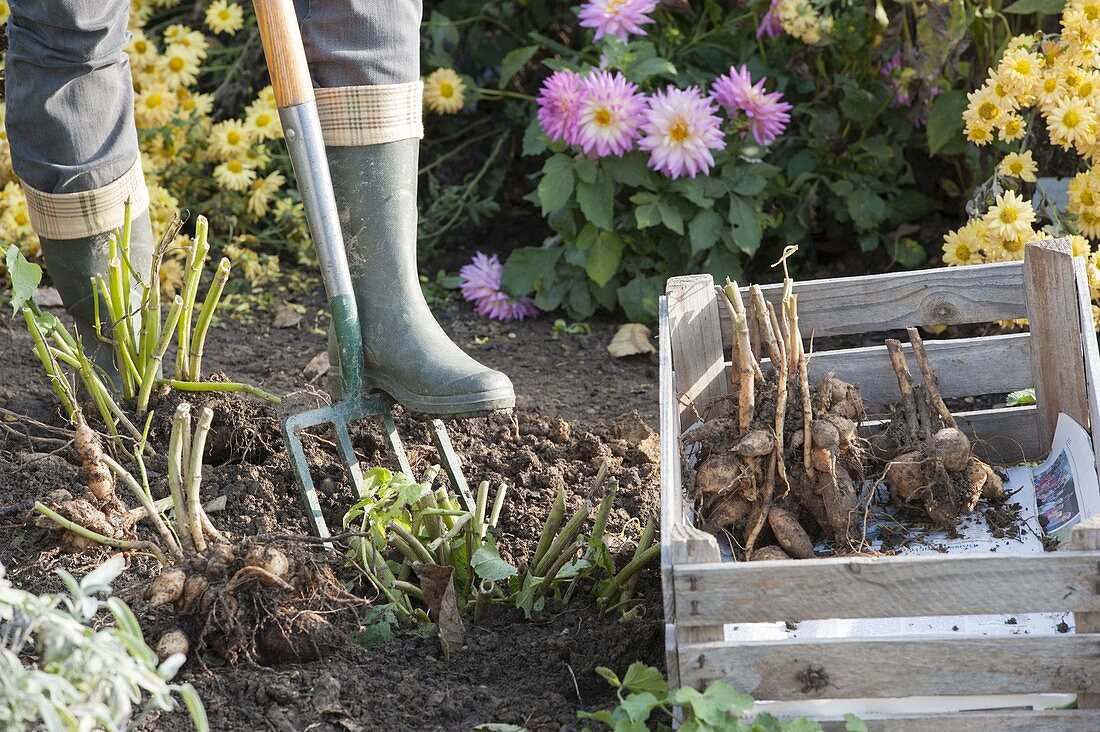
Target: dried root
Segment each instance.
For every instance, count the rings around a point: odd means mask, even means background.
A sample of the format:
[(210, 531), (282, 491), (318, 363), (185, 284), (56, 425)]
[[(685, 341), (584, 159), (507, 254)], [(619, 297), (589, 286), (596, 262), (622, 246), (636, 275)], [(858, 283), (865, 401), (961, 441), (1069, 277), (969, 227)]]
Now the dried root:
[(863, 479), (863, 449), (856, 431), (865, 414), (857, 388), (831, 376), (815, 389), (809, 385), (807, 364), (810, 356), (804, 347), (798, 319), (797, 299), (791, 291), (792, 282), (788, 277), (780, 305), (767, 302), (760, 287), (749, 287), (749, 297), (743, 298), (735, 282), (718, 289), (719, 298), (731, 315), (735, 336), (731, 354), (736, 415), (712, 419), (690, 437), (709, 447), (698, 465), (694, 483), (703, 508), (703, 525), (712, 532), (728, 534), (744, 559), (813, 557), (814, 536), (821, 535), (841, 553), (856, 547), (862, 522), (855, 480)]
[(957, 426), (940, 393), (936, 377), (928, 360), (923, 341), (915, 328), (909, 328), (908, 335), (922, 378), (920, 387), (914, 383), (899, 342), (895, 339), (887, 342), (902, 398), (897, 412), (904, 418), (905, 431), (895, 429), (892, 436), (899, 454), (887, 462), (884, 477), (892, 502), (901, 507), (922, 511), (938, 529), (953, 529), (963, 515), (973, 512), (979, 500), (984, 497), (996, 500), (1004, 497), (1003, 483), (991, 467), (973, 455), (969, 438)]

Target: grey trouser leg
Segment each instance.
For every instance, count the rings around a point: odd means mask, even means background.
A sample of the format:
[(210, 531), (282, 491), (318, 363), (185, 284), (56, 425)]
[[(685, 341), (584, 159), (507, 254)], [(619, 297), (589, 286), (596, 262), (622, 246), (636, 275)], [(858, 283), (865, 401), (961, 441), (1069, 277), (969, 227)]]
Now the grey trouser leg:
[(302, 28), (302, 36), (314, 83), (321, 88), (385, 85), (415, 82), (420, 77), (419, 55), (422, 0), (295, 0)]
[(133, 116), (133, 91), (128, 57), (125, 51), (130, 0), (10, 0), (11, 16), (7, 29), (9, 44), (6, 66), (6, 121), (15, 173), (23, 182), (44, 193), (73, 193), (97, 189), (119, 179), (133, 166), (139, 155)]

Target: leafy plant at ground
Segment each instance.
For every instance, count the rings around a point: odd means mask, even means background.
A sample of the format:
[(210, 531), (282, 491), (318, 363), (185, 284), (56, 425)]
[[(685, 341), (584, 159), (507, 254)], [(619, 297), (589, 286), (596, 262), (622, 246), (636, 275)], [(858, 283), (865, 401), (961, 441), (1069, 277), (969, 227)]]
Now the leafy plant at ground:
[[(611, 709), (592, 712), (579, 712), (579, 718), (602, 723), (616, 732), (646, 732), (650, 730), (671, 730), (674, 718), (680, 720), (677, 729), (689, 732), (821, 732), (821, 725), (805, 718), (783, 721), (768, 713), (752, 714), (754, 701), (750, 696), (738, 693), (724, 681), (714, 681), (702, 692), (690, 687), (671, 690), (660, 671), (641, 662), (634, 662), (621, 679), (612, 669), (599, 666), (596, 670), (616, 691), (620, 704)], [(845, 727), (848, 732), (867, 732), (867, 726), (851, 713), (845, 716)]]
[[(209, 730), (203, 706), (192, 685), (170, 683), (186, 658), (181, 654), (169, 655), (158, 661), (158, 656), (145, 642), (136, 618), (128, 606), (118, 598), (99, 599), (97, 595), (110, 593), (110, 585), (125, 568), (121, 556), (110, 559), (78, 581), (63, 570), (56, 570), (68, 590), (64, 595), (35, 595), (11, 586), (0, 564), (0, 727), (7, 729), (41, 728), (54, 732), (80, 729), (127, 730), (153, 711), (174, 709), (173, 694), (183, 701), (197, 730)], [(114, 627), (100, 627), (105, 607), (114, 619)]]
[[(632, 598), (638, 573), (658, 552), (652, 524), (646, 527), (631, 560), (619, 570), (602, 537), (617, 488), (613, 480), (597, 505), (588, 500), (566, 521), (564, 491), (559, 491), (529, 565), (519, 568), (501, 558), (494, 533), (507, 490), (501, 484), (491, 498), (487, 481), (478, 485), (472, 510), (465, 509), (445, 485), (434, 486), (439, 468), (431, 467), (420, 482), (377, 466), (366, 473), (364, 494), (346, 513), (343, 526), (358, 533), (351, 538), (347, 558), (386, 599), (387, 610), (406, 620), (430, 618), (439, 623), (441, 595), (447, 594), (457, 613), (481, 621), (494, 603), (520, 609), (528, 617), (542, 609), (549, 598), (567, 599), (580, 587), (593, 594), (601, 611), (627, 610), (637, 602)], [(583, 530), (590, 518), (593, 524), (586, 534)], [(428, 587), (451, 588), (444, 593)]]
[[(198, 216), (194, 240), (184, 240), (186, 266), (179, 295), (174, 295), (165, 315), (159, 280), (167, 251), (181, 243), (174, 237), (179, 225), (169, 228), (156, 249), (148, 278), (142, 281), (129, 261), (130, 243), (129, 209), (126, 226), (109, 237), (109, 262), (107, 274), (96, 279), (96, 307), (107, 310), (97, 317), (97, 339), (111, 345), (118, 382), (102, 371), (89, 355), (91, 344), (83, 344), (54, 315), (39, 310), (33, 296), (43, 274), (40, 267), (27, 261), (15, 244), (8, 247), (7, 263), (13, 286), (12, 311), (21, 312), (33, 340), (35, 352), (74, 427), (85, 422), (75, 388), (70, 381), (70, 370), (90, 397), (117, 450), (127, 452), (122, 437), (144, 444), (145, 436), (119, 404), (133, 407), (138, 418), (145, 417), (147, 427), (151, 418), (150, 399), (162, 387), (191, 392), (242, 391), (275, 404), (280, 399), (251, 384), (201, 381), (201, 370), (206, 338), (232, 265), (223, 257), (200, 307), (196, 310), (197, 295), (209, 251), (207, 219)], [(170, 378), (163, 378), (163, 359), (174, 338), (176, 342), (175, 374)], [(111, 324), (109, 333), (100, 328), (99, 320)]]

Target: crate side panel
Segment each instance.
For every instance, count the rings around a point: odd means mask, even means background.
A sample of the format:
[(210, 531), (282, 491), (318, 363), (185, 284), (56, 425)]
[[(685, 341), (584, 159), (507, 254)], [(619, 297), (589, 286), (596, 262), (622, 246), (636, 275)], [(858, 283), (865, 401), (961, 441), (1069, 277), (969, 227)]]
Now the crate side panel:
[(702, 688), (718, 678), (726, 681), (739, 691), (765, 700), (803, 700), (817, 698), (868, 698), (1029, 693), (1075, 693), (1089, 687), (1089, 679), (1100, 675), (1100, 634), (1071, 634), (1062, 636), (1026, 636), (967, 638), (936, 636), (908, 636), (868, 639), (835, 639), (760, 641), (739, 644), (721, 643), (681, 644), (681, 684)]
[(681, 624), (794, 621), (839, 618), (869, 618), (1100, 610), (1100, 596), (1095, 591), (1100, 551), (1008, 556), (993, 554), (947, 554), (883, 557), (853, 557), (679, 566), (674, 569), (678, 601), (693, 609), (692, 615), (682, 614), (676, 621)]
[[(1037, 427), (1038, 415), (1035, 405), (1028, 406), (957, 412), (953, 413), (961, 429), (971, 438), (973, 451), (980, 458), (993, 465), (1015, 465), (1028, 460), (1042, 460), (1050, 450), (1050, 443), (1042, 444), (1039, 439)], [(870, 437), (886, 427), (890, 420), (867, 420), (860, 425), (860, 436)]]
[[(1019, 333), (986, 337), (924, 341), (929, 361), (936, 373), (942, 395), (947, 398), (1002, 393), (1030, 387), (1034, 384), (1030, 366), (1029, 333)], [(809, 362), (810, 383), (818, 383), (829, 373), (858, 386), (866, 408), (871, 413), (883, 412), (900, 398), (896, 376), (885, 345), (820, 352), (813, 354)], [(919, 373), (910, 344), (902, 345), (913, 373)]]
[(721, 408), (721, 400), (730, 394), (730, 384), (723, 377), (725, 360), (719, 323), (719, 309), (712, 277), (708, 275), (690, 275), (670, 278), (665, 286), (672, 360), (671, 365), (676, 373), (676, 398), (679, 404), (681, 422), (685, 427), (695, 421), (696, 416), (712, 416), (714, 408)]
[[(793, 291), (799, 295), (800, 328), (805, 337), (853, 334), (899, 329), (911, 326), (954, 325), (1026, 318), (1023, 290), (1023, 268), (1021, 262), (1000, 263), (796, 282)], [(782, 294), (782, 284), (762, 286), (766, 299), (778, 304)], [(721, 310), (723, 342), (727, 348), (732, 341), (732, 331), (728, 314)]]

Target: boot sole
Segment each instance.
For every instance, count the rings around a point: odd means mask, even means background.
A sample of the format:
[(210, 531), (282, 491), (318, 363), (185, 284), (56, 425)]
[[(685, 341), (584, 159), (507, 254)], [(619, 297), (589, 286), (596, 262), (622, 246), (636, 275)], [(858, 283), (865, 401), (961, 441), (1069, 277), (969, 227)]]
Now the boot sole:
[(400, 386), (389, 382), (385, 379), (374, 376), (369, 379), (369, 383), (375, 388), (385, 392), (410, 412), (429, 417), (470, 417), (485, 416), (493, 413), (512, 410), (515, 406), (515, 396), (511, 390), (493, 390), (471, 394), (437, 397), (415, 394)]

